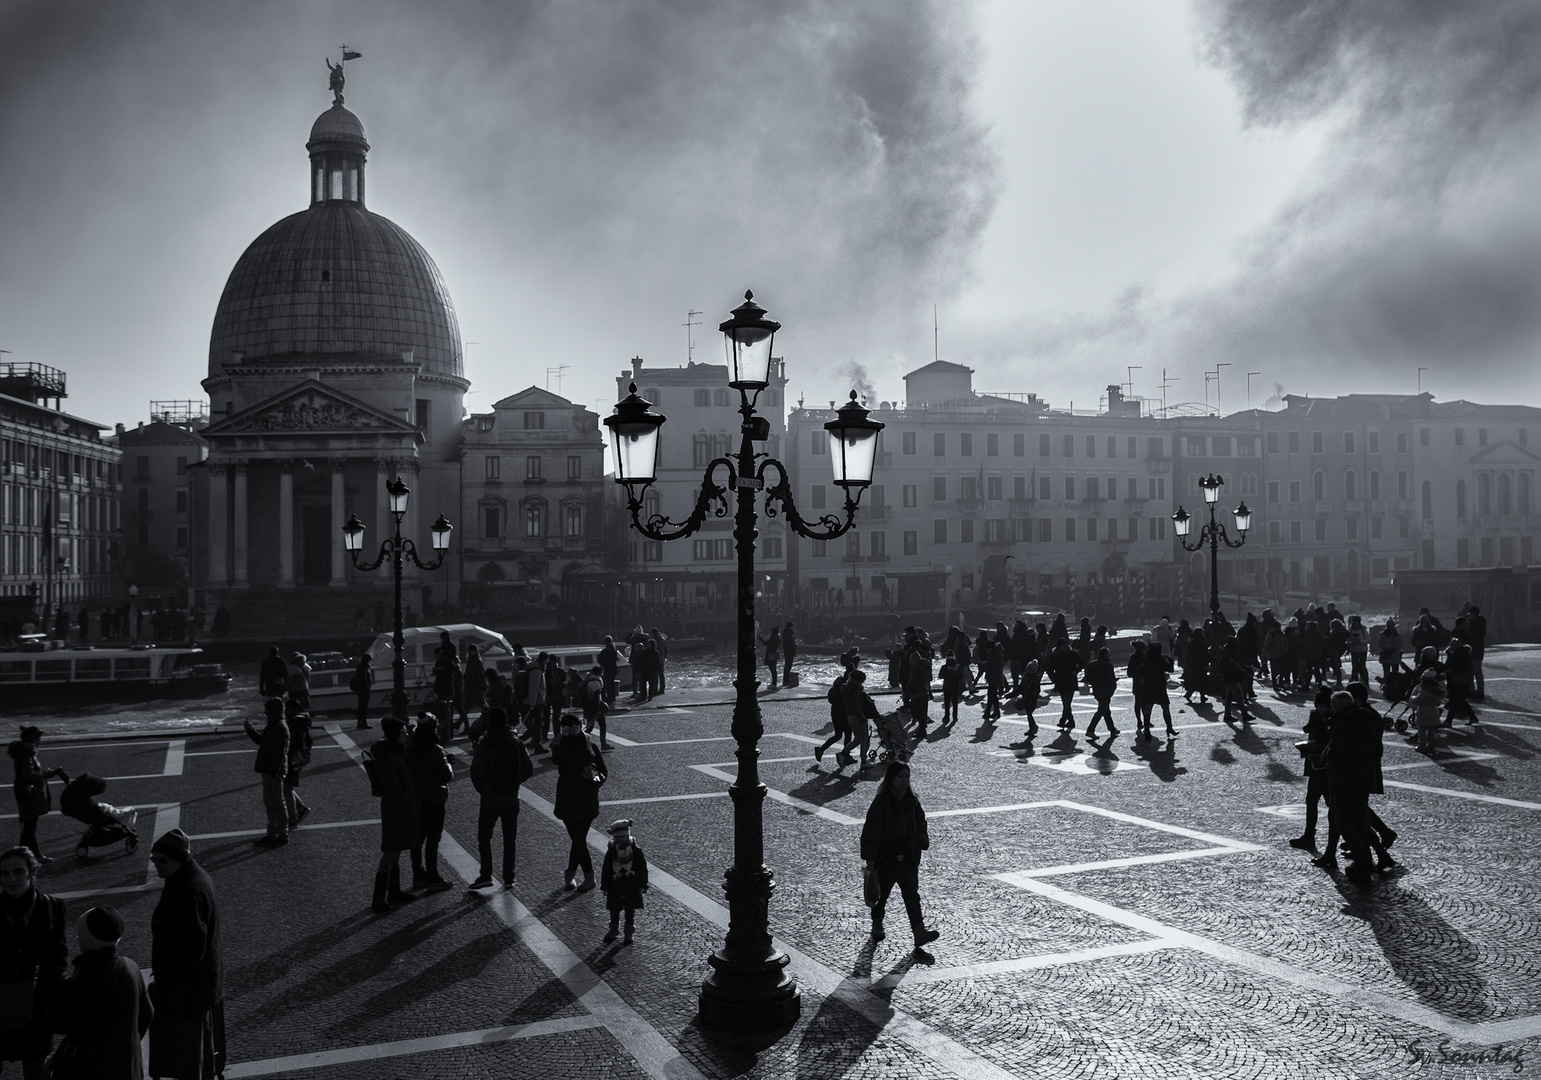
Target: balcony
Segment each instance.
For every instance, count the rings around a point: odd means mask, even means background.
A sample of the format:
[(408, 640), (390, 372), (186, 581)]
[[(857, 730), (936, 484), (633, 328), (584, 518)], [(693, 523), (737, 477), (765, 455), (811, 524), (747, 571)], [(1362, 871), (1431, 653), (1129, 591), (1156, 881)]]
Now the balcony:
[(977, 542), (980, 550), (987, 552), (1000, 552), (1009, 550), (1015, 542), (1011, 540), (982, 540)]
[(1325, 517), (1331, 515), (1332, 505), (1330, 500), (1316, 500), (1314, 503), (1314, 515), (1320, 517)]
[(1036, 500), (1029, 498), (1013, 498), (1008, 501), (1008, 507), (1011, 512), (1021, 513), (1026, 512), (1031, 512), (1035, 506)]
[(1090, 510), (1101, 510), (1108, 500), (1099, 496), (1089, 496), (1080, 500), (1080, 505), (1083, 509)]
[(1172, 463), (1172, 459), (1168, 458), (1146, 458), (1147, 471), (1153, 474), (1164, 475), (1171, 473)]
[(865, 556), (864, 562), (874, 564), (887, 564), (890, 560), (890, 556), (886, 553), (878, 553)]
[(1347, 500), (1344, 504), (1344, 512), (1347, 514), (1360, 514), (1364, 512), (1365, 503), (1361, 500)]
[(522, 482), (527, 486), (544, 486), (547, 482), (545, 478), (537, 476), (533, 477), (527, 476)]
[(1370, 500), (1370, 513), (1377, 515), (1385, 514), (1387, 507), (1387, 502), (1382, 499)]

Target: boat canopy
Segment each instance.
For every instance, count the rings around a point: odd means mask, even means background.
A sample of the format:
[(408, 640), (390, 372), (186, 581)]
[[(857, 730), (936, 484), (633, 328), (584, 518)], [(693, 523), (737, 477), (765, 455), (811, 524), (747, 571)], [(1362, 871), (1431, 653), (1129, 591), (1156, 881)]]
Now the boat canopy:
[[(403, 652), (407, 664), (432, 662), (442, 634), (447, 632), (455, 643), (458, 654), (463, 662), (469, 645), (476, 645), (485, 664), (489, 658), (513, 656), (513, 648), (503, 635), (478, 625), (465, 623), (404, 628), (403, 633)], [(379, 634), (367, 651), (372, 668), (390, 667), (394, 633)]]

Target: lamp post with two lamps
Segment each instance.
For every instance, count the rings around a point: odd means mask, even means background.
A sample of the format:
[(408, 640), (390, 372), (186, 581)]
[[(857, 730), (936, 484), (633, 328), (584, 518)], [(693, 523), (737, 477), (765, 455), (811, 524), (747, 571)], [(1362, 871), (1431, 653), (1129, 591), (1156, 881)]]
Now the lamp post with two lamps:
[(426, 564), (418, 557), (415, 542), (401, 535), (401, 523), (406, 513), (411, 490), (398, 476), (386, 484), (388, 507), (394, 522), (394, 533), (383, 541), (378, 555), (371, 563), (361, 563), (359, 556), (362, 549), (365, 527), (354, 514), (343, 527), (344, 545), (355, 568), (364, 572), (376, 570), (389, 557), (392, 563), (394, 592), (393, 687), (391, 698), (391, 715), (405, 723), (408, 719), (409, 699), (406, 690), (406, 666), (403, 635), (402, 578), (404, 558), (408, 558), (423, 571), (432, 571), (441, 567), (447, 554), (452, 527), (442, 512), (430, 528), (432, 546), (438, 557)]
[(666, 419), (638, 395), (635, 384), (604, 423), (611, 430), (616, 482), (625, 487), (633, 529), (655, 541), (679, 540), (696, 532), (710, 515), (720, 518), (727, 515), (729, 489), (737, 492), (733, 534), (737, 553), (737, 678), (731, 732), (736, 742), (737, 776), (729, 792), (734, 807), (734, 862), (724, 875), (730, 922), (725, 943), (707, 961), (712, 969), (699, 992), (699, 1016), (710, 1025), (733, 1028), (771, 1028), (793, 1022), (801, 1012), (797, 981), (786, 971), (788, 956), (774, 947), (767, 910), (774, 887), (773, 872), (764, 864), (763, 805), (767, 792), (758, 775), (758, 743), (763, 731), (757, 696), (755, 619), (757, 494), (763, 491), (767, 516), (782, 515), (793, 532), (814, 540), (835, 539), (852, 528), (861, 493), (872, 482), (878, 434), (884, 425), (871, 419), (854, 394), (823, 427), (830, 433), (833, 482), (845, 492), (843, 518), (831, 513), (809, 523), (797, 511), (787, 469), (779, 460), (756, 452), (753, 444), (769, 439), (770, 423), (754, 411), (758, 396), (769, 384), (774, 336), (779, 327), (746, 291), (745, 300), (718, 329), (725, 335), (730, 387), (740, 392), (741, 438), (736, 457), (719, 457), (707, 464), (693, 510), (678, 523), (657, 512), (643, 516), (645, 491), (657, 479), (659, 432)]
[(1179, 541), (1184, 550), (1194, 552), (1201, 550), (1207, 543), (1210, 553), (1211, 588), (1210, 593), (1210, 619), (1217, 620), (1220, 615), (1218, 580), (1218, 550), (1221, 543), (1230, 548), (1239, 548), (1244, 544), (1251, 525), (1251, 513), (1243, 500), (1233, 512), (1238, 539), (1231, 540), (1224, 526), (1216, 517), (1216, 506), (1224, 480), (1219, 474), (1212, 474), (1201, 478), (1199, 484), (1209, 512), (1209, 521), (1202, 525), (1196, 544), (1189, 545), (1188, 538), (1192, 525), (1192, 518), (1181, 505), (1172, 518)]

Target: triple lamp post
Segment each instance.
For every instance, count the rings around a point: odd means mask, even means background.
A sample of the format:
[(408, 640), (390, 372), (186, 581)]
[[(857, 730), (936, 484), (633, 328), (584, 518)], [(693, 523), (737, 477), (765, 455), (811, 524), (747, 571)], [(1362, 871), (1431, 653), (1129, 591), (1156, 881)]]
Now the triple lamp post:
[[(779, 327), (746, 291), (745, 300), (718, 329), (724, 334), (730, 387), (740, 392), (741, 438), (736, 458), (719, 457), (707, 464), (694, 507), (686, 519), (677, 523), (656, 512), (643, 517), (645, 491), (657, 479), (660, 428), (667, 420), (638, 395), (635, 382), (604, 423), (611, 431), (616, 483), (625, 486), (632, 527), (647, 538), (663, 542), (686, 537), (699, 530), (709, 514), (722, 519), (728, 513), (728, 490), (737, 492), (733, 534), (737, 553), (737, 680), (731, 732), (737, 744), (737, 776), (729, 792), (734, 810), (734, 863), (724, 874), (730, 921), (725, 944), (706, 960), (712, 969), (699, 992), (699, 1015), (705, 1023), (728, 1028), (774, 1028), (793, 1022), (800, 1013), (800, 993), (795, 979), (786, 971), (788, 956), (775, 947), (768, 922), (768, 907), (774, 887), (773, 872), (765, 865), (762, 808), (767, 792), (758, 775), (758, 743), (763, 731), (757, 698), (755, 616), (756, 495), (763, 491), (766, 516), (782, 516), (797, 535), (816, 540), (835, 539), (852, 528), (862, 491), (872, 483), (880, 423), (871, 419), (854, 394), (824, 426), (829, 435), (833, 483), (844, 491), (843, 517), (829, 513), (810, 523), (798, 513), (787, 468), (778, 460), (755, 451), (754, 444), (769, 439), (770, 422), (755, 412), (758, 396), (770, 383), (774, 336)], [(774, 482), (767, 484), (767, 471), (774, 471)]]
[(1244, 544), (1251, 525), (1251, 512), (1243, 501), (1232, 511), (1238, 538), (1232, 542), (1221, 522), (1216, 519), (1216, 506), (1224, 480), (1219, 474), (1212, 474), (1199, 479), (1199, 485), (1209, 512), (1209, 522), (1202, 526), (1197, 542), (1191, 546), (1187, 541), (1192, 525), (1191, 517), (1181, 505), (1172, 518), (1179, 541), (1184, 550), (1194, 552), (1201, 550), (1207, 544), (1210, 551), (1211, 590), (1210, 595), (1210, 620), (1217, 620), (1220, 614), (1218, 579), (1218, 548), (1222, 542), (1229, 548), (1239, 548)]
[(402, 593), (403, 561), (408, 558), (423, 571), (432, 571), (441, 567), (447, 554), (452, 527), (442, 512), (430, 528), (432, 546), (438, 557), (426, 564), (418, 556), (415, 542), (401, 536), (401, 523), (406, 513), (411, 490), (398, 476), (386, 484), (388, 507), (394, 522), (394, 533), (383, 541), (378, 556), (370, 563), (361, 563), (359, 558), (366, 526), (353, 514), (343, 527), (344, 546), (357, 570), (367, 572), (378, 569), (388, 556), (392, 562), (394, 591), (393, 686), (391, 697), (391, 716), (407, 723), (409, 699), (406, 689), (406, 662), (404, 654)]

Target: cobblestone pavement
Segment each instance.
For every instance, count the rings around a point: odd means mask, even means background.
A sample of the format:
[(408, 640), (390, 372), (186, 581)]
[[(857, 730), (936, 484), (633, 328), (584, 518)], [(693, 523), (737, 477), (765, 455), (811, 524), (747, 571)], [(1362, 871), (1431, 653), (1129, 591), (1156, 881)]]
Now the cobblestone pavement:
[[(731, 860), (731, 802), (722, 795), (735, 770), (727, 707), (691, 702), (615, 715), (602, 819), (629, 816), (655, 876), (633, 945), (605, 944), (601, 895), (563, 892), (567, 835), (549, 815), (556, 782), (547, 758), (523, 792), (516, 889), (480, 897), (463, 889), (475, 868), (475, 802), (462, 757), (449, 808), (445, 860), (458, 886), (380, 916), (369, 909), (378, 815), (357, 757), (372, 733), (334, 725), (321, 737), (301, 790), (316, 810), (285, 849), (254, 848), (263, 819), (250, 742), (232, 732), (44, 743), (44, 764), (109, 776), (108, 801), (139, 805), (144, 848), (73, 858), (76, 824), (53, 814), (43, 820), (44, 885), (78, 910), (99, 897), (124, 911), (127, 954), (149, 963), (148, 921), (159, 888), (146, 863), (149, 837), (179, 823), (222, 894), (232, 1077), (890, 1077), (1477, 1077), (1541, 1069), (1541, 858), (1541, 649), (1491, 654), (1481, 725), (1445, 731), (1445, 748), (1431, 761), (1388, 734), (1381, 815), (1398, 830), (1398, 870), (1365, 888), (1317, 869), (1285, 840), (1301, 830), (1300, 703), (1266, 694), (1251, 724), (1225, 724), (1207, 707), (1174, 709), (1178, 738), (1135, 744), (1127, 696), (1115, 700), (1119, 738), (1095, 743), (1051, 730), (1057, 706), (1032, 747), (1020, 715), (983, 726), (978, 701), (916, 752), (913, 783), (929, 814), (932, 847), (922, 865), (922, 899), (942, 936), (927, 956), (913, 956), (896, 896), (889, 939), (873, 947), (860, 895), (859, 828), (878, 778), (811, 757), (828, 712), (820, 698), (766, 702), (761, 753), (767, 859), (778, 876), (771, 921), (802, 988), (802, 1017), (787, 1029), (753, 1037), (720, 1033), (695, 1020), (696, 993), (727, 925), (720, 876)], [(1092, 702), (1075, 706), (1083, 728)]]

